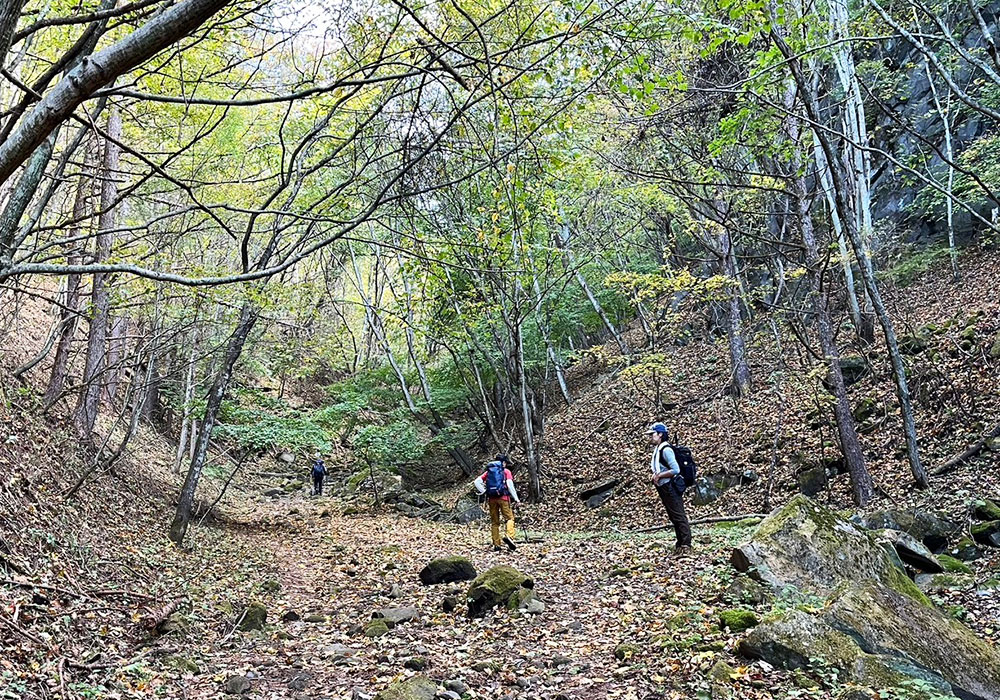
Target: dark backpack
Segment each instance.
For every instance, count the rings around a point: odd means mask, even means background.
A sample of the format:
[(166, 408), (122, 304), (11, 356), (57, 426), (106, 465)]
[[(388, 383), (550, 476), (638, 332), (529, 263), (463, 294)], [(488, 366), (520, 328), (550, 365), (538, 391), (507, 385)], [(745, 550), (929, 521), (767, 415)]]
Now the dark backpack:
[(323, 460), (318, 460), (313, 463), (312, 472), (314, 476), (319, 476), (325, 474), (325, 466)]
[(499, 498), (508, 495), (505, 476), (505, 469), (501, 463), (490, 463), (487, 468), (485, 485), (487, 498)]
[(671, 446), (680, 469), (680, 474), (683, 478), (686, 487), (690, 487), (694, 485), (697, 477), (697, 465), (689, 448), (685, 446)]

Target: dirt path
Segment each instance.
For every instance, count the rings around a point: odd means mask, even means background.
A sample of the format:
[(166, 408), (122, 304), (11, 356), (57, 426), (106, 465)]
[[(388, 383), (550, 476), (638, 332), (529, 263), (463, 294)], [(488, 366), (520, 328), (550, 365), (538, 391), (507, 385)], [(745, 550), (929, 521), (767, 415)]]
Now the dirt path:
[[(211, 659), (206, 673), (185, 682), (184, 693), (189, 698), (217, 697), (228, 674), (244, 674), (252, 681), (254, 698), (366, 698), (425, 664), (421, 672), (443, 686), (449, 680), (463, 684), (472, 698), (617, 698), (690, 697), (715, 659), (732, 657), (733, 639), (716, 628), (712, 602), (728, 579), (727, 550), (736, 531), (697, 534), (698, 556), (682, 559), (671, 558), (672, 538), (663, 532), (644, 536), (549, 534), (541, 544), (523, 544), (516, 553), (494, 553), (488, 545), (487, 526), (440, 525), (391, 515), (319, 516), (330, 505), (324, 501), (284, 501), (268, 517), (291, 518), (293, 532), (272, 538), (266, 529), (255, 532), (253, 546), (265, 549), (264, 561), (272, 561), (282, 588), (268, 600), (270, 628), (260, 632), (235, 633)], [(539, 616), (500, 611), (484, 619), (472, 620), (464, 616), (464, 605), (451, 614), (441, 610), (444, 596), (455, 593), (463, 603), (467, 585), (421, 586), (417, 573), (433, 557), (456, 554), (468, 557), (480, 572), (498, 564), (511, 564), (533, 579), (546, 608)], [(414, 607), (420, 618), (394, 627), (386, 636), (368, 640), (357, 629), (375, 610), (387, 607)], [(615, 658), (615, 647), (624, 642), (641, 645), (642, 650), (622, 660)], [(744, 698), (758, 697), (748, 672)], [(302, 619), (281, 621), (291, 611)]]

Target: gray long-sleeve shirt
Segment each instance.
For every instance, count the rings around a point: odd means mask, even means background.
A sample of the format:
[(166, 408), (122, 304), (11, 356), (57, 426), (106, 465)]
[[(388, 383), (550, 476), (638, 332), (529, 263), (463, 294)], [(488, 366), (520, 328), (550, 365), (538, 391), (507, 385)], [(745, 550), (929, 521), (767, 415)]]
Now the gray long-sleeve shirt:
[(656, 479), (656, 483), (660, 484), (680, 474), (680, 468), (675, 455), (669, 444), (662, 443), (654, 449), (651, 461), (651, 469), (652, 473)]

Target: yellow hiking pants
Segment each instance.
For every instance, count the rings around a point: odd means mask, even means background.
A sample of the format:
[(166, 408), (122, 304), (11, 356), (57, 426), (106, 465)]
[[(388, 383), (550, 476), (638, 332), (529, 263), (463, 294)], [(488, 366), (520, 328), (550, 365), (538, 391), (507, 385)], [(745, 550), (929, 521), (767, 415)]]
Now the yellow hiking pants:
[(500, 531), (500, 517), (502, 515), (506, 522), (506, 536), (513, 540), (515, 535), (514, 517), (510, 502), (500, 499), (491, 499), (489, 502), (489, 507), (491, 522), (491, 529), (492, 541), (495, 546), (500, 546), (502, 542)]

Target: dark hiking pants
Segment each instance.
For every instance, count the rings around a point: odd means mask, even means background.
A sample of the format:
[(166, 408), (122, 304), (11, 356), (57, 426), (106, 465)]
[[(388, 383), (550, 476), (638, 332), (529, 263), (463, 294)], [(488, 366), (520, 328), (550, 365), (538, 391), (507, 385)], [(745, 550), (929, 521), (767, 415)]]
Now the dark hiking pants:
[(675, 530), (677, 541), (677, 546), (685, 546), (690, 547), (692, 542), (690, 525), (685, 510), (682, 496), (678, 495), (672, 485), (668, 482), (657, 486), (657, 491)]
[(313, 495), (322, 495), (323, 491), (323, 486), (324, 476), (321, 474), (317, 475), (313, 475)]

